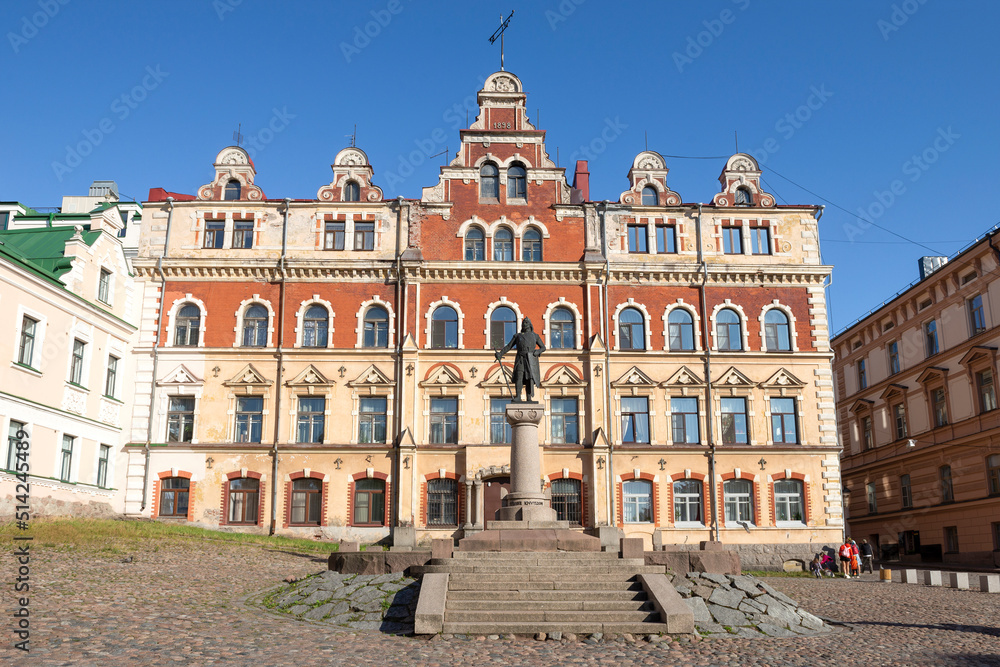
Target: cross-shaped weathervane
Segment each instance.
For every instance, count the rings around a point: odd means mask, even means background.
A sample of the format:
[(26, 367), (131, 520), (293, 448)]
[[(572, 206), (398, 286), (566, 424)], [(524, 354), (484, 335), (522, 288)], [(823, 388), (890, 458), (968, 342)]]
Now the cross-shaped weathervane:
[(504, 72), (504, 33), (514, 13), (513, 9), (509, 16), (504, 20), (501, 14), (501, 25), (488, 40), (492, 45), (499, 38), (501, 43), (500, 52), (500, 61), (501, 63), (500, 70)]

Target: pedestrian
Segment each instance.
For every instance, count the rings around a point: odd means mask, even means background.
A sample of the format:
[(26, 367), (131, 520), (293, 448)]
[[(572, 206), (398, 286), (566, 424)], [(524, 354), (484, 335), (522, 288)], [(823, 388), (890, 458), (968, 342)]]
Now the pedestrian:
[(873, 558), (874, 554), (872, 545), (868, 543), (867, 539), (863, 539), (860, 548), (862, 563), (861, 571), (863, 572), (866, 568), (869, 573), (873, 573)]
[(840, 568), (844, 578), (849, 579), (851, 578), (850, 569), (850, 564), (852, 557), (852, 552), (850, 544), (850, 538), (847, 538), (847, 541), (840, 546), (838, 551), (840, 562)]
[(816, 578), (822, 578), (823, 565), (820, 556), (816, 555), (810, 564), (810, 570)]
[(860, 551), (858, 545), (853, 539), (849, 539), (849, 542), (851, 550), (851, 568), (853, 576), (860, 576)]
[(835, 559), (827, 553), (823, 553), (821, 560), (824, 574), (831, 577), (835, 577), (837, 567)]

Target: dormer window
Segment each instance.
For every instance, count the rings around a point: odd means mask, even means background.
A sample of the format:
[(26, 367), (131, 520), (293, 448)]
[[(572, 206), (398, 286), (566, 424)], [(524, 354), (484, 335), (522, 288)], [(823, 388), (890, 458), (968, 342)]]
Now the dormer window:
[(515, 164), (508, 168), (507, 175), (508, 192), (507, 195), (509, 199), (526, 199), (526, 170), (521, 164)]
[(749, 189), (745, 187), (739, 187), (735, 192), (735, 206), (750, 206), (752, 203), (752, 198)]
[(358, 202), (360, 199), (360, 188), (358, 183), (354, 181), (349, 181), (344, 188), (344, 201), (349, 202)]
[(224, 195), (224, 200), (229, 201), (235, 201), (240, 199), (241, 193), (241, 183), (237, 180), (233, 179), (228, 182), (225, 188)]
[(499, 196), (499, 171), (496, 165), (490, 163), (486, 163), (481, 167), (480, 174), (480, 198), (487, 199), (498, 200)]
[(642, 190), (641, 202), (643, 206), (656, 206), (658, 203), (658, 193), (655, 187), (649, 186), (645, 186)]

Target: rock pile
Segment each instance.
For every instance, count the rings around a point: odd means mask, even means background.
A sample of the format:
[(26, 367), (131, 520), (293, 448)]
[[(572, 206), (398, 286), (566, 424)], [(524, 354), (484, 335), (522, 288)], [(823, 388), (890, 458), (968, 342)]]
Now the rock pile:
[(283, 585), (265, 596), (260, 602), (264, 607), (305, 619), (365, 630), (378, 630), (387, 634), (413, 634), (413, 619), (419, 594), (420, 581), (399, 573), (372, 575), (343, 574), (332, 571), (325, 571), (317, 575)]
[(671, 582), (693, 611), (696, 630), (703, 635), (753, 637), (788, 637), (818, 635), (830, 632), (831, 628), (819, 618), (801, 609), (795, 601), (766, 583), (748, 575), (733, 575), (692, 572), (683, 575), (674, 575)]

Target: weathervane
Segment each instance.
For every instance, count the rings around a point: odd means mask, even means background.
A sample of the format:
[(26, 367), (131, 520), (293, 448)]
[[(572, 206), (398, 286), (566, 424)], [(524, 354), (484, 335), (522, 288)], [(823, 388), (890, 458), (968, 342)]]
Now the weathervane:
[(504, 33), (514, 13), (513, 9), (509, 16), (504, 20), (501, 14), (501, 22), (500, 26), (489, 39), (490, 43), (493, 44), (499, 36), (501, 44), (500, 51), (500, 61), (501, 63), (500, 70), (504, 72)]
[(238, 128), (233, 134), (233, 139), (238, 147), (240, 146), (244, 138), (241, 132), (241, 123), (239, 123)]

